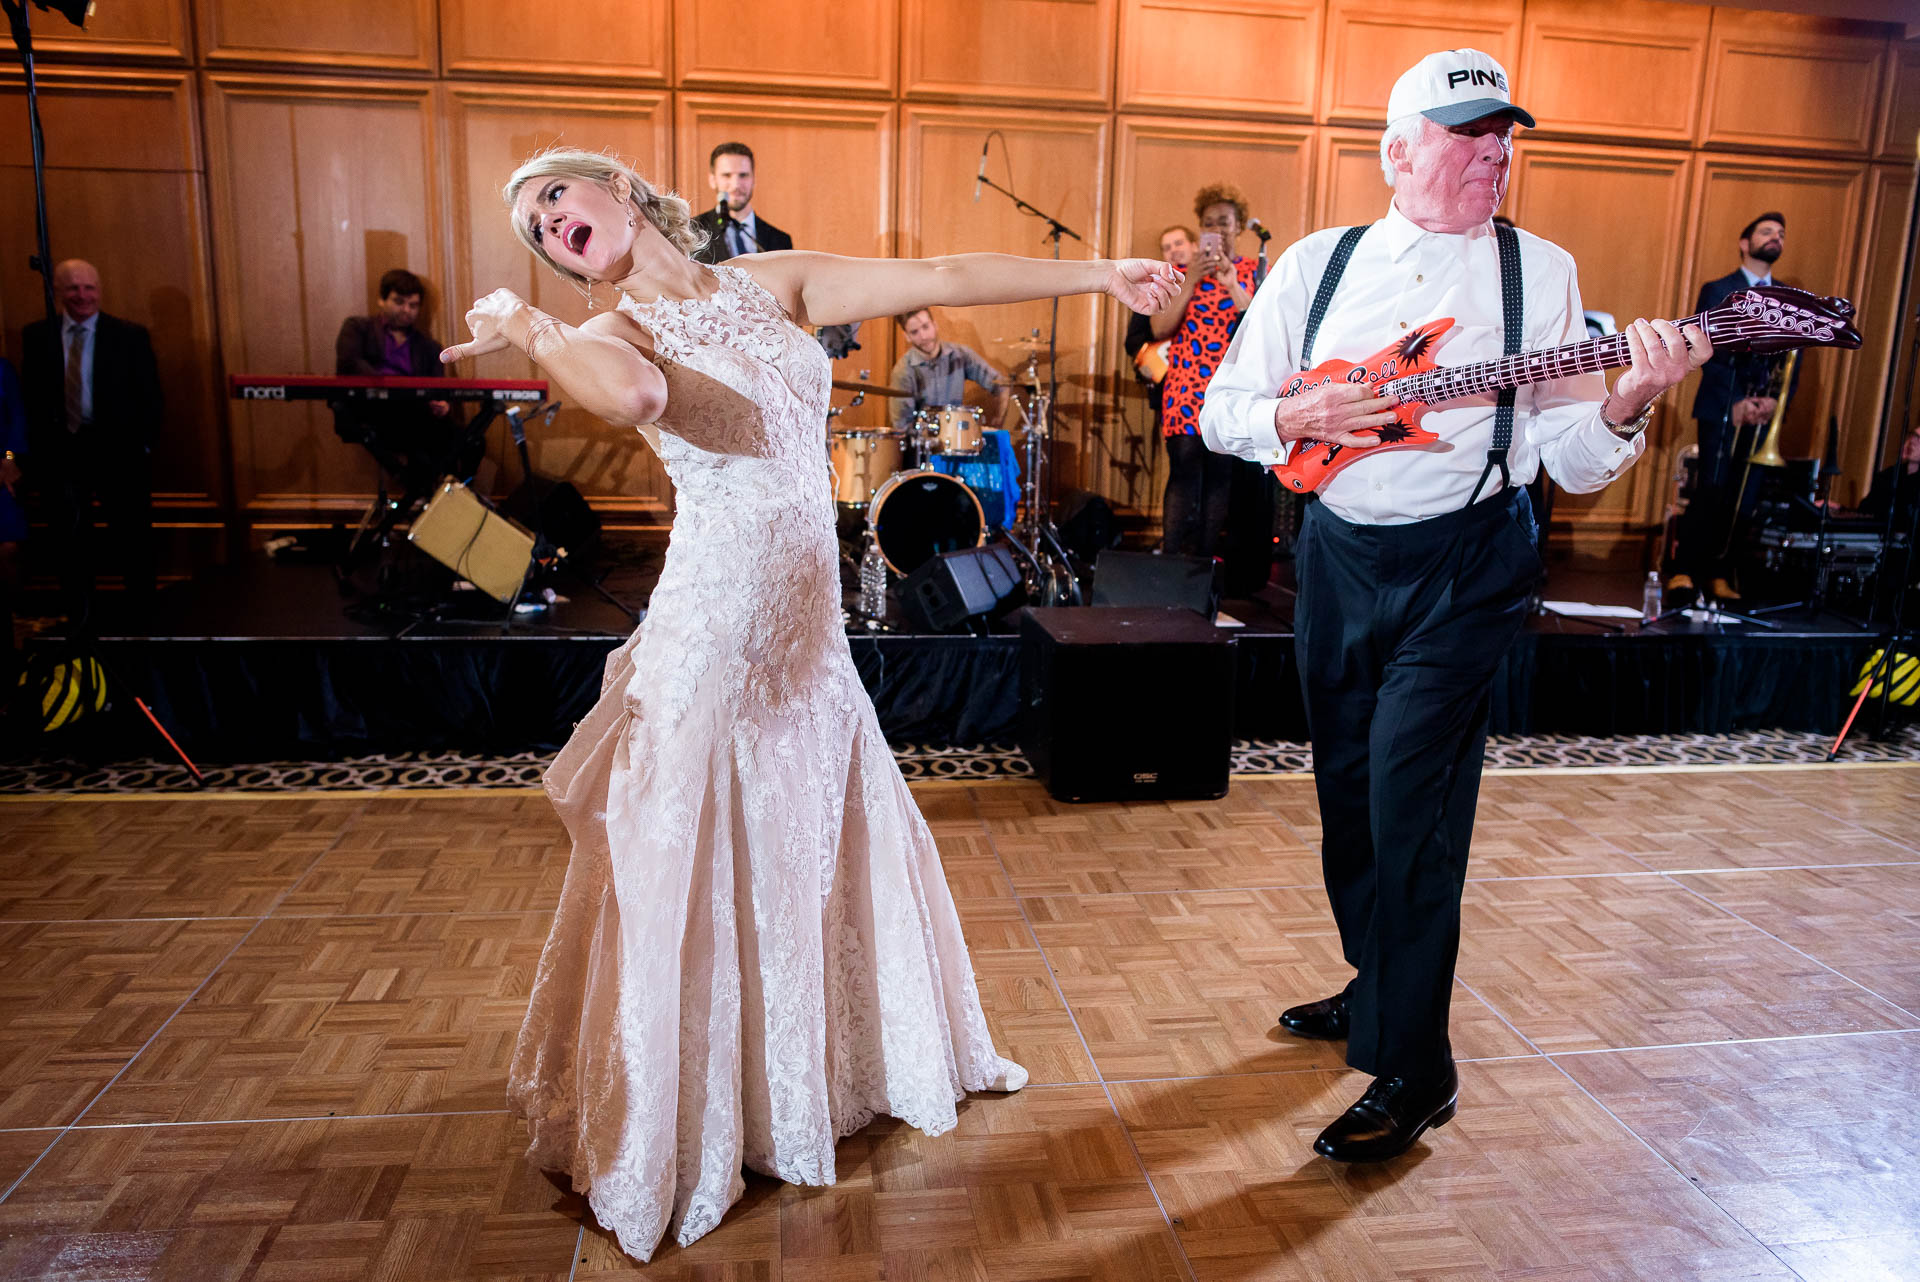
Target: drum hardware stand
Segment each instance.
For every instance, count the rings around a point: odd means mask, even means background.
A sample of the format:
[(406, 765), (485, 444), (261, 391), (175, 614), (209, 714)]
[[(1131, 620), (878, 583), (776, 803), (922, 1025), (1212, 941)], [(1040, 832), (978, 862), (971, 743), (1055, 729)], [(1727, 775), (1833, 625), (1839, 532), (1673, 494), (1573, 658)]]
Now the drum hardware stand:
[[(829, 405), (826, 415), (830, 425), (832, 419), (844, 415), (848, 410), (863, 405), (867, 395), (865, 391), (856, 391), (846, 406)], [(848, 548), (845, 540), (840, 540), (840, 563), (858, 570), (858, 560)], [(833, 471), (832, 455), (833, 441), (832, 433), (829, 431), (826, 441), (829, 475), (837, 480)], [(861, 368), (858, 372), (859, 382), (870, 382), (870, 370)], [(852, 616), (843, 609), (843, 623)]]
[[(1030, 559), (1039, 590), (1032, 598), (1045, 605), (1084, 604), (1078, 581), (1052, 520), (1052, 469), (1058, 384), (1057, 340), (1059, 297), (1051, 300), (1047, 353), (1049, 368), (1046, 393), (1039, 392), (1037, 376), (1031, 381), (1038, 412), (1030, 415), (1025, 405), (1019, 408), (1028, 430), (1025, 526)], [(1061, 238), (1069, 237), (1084, 244), (1084, 238), (1056, 218), (1033, 206), (985, 175), (985, 148), (978, 183), (1007, 196), (1017, 210), (1045, 222), (1053, 260), (1059, 261)], [(1037, 355), (1037, 350), (1029, 355), (1029, 372)], [(1036, 428), (1045, 441), (1036, 442)], [(988, 144), (998, 131), (988, 134)]]
[(1051, 397), (1038, 389), (1036, 374), (1031, 385), (1036, 409), (1033, 413), (1017, 396), (1010, 398), (1027, 430), (1025, 470), (1022, 483), (1024, 509), (1016, 527), (1003, 532), (1028, 562), (1032, 578), (1028, 585), (1029, 598), (1040, 605), (1085, 604), (1071, 560), (1050, 517), (1050, 470), (1047, 466), (1052, 434), (1045, 428), (1050, 419)]

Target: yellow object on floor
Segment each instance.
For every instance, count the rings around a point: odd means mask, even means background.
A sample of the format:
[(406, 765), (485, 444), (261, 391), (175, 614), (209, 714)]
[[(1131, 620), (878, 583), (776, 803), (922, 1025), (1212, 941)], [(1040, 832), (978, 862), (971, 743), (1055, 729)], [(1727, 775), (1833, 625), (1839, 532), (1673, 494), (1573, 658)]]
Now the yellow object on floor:
[[(1912, 708), (1920, 698), (1920, 658), (1896, 650), (1891, 667), (1892, 702)], [(1850, 697), (1860, 695), (1870, 678), (1878, 676), (1880, 680), (1875, 680), (1869, 697), (1877, 698), (1882, 695), (1885, 678), (1878, 670), (1884, 655), (1884, 649), (1874, 651), (1862, 666), (1858, 680), (1849, 692)]]

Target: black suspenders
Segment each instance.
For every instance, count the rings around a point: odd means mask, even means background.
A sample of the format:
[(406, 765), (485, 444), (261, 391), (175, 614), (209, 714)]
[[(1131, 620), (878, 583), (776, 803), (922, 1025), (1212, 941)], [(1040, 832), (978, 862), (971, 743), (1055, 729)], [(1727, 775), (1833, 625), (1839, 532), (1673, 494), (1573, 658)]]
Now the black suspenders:
[[(1517, 235), (1513, 229), (1496, 223), (1494, 227), (1500, 263), (1503, 305), (1503, 354), (1518, 355), (1523, 337), (1524, 305), (1522, 271)], [(1317, 334), (1353, 252), (1368, 229), (1367, 225), (1347, 228), (1335, 246), (1310, 307), (1303, 336), (1300, 364), (1303, 369), (1312, 367), (1311, 355)], [(1511, 443), (1516, 389), (1506, 388), (1497, 397), (1493, 437), (1485, 466), (1469, 500), (1469, 506), (1479, 499), (1480, 491), (1495, 468), (1499, 469), (1502, 488), (1511, 485), (1507, 457)]]
[(1327, 312), (1338, 285), (1355, 248), (1369, 228), (1364, 225), (1347, 228), (1341, 236), (1326, 267), (1310, 309), (1303, 338), (1300, 362), (1302, 370), (1312, 367), (1311, 355), (1318, 330)]
[[(1523, 314), (1524, 310), (1522, 274), (1517, 234), (1511, 227), (1494, 224), (1500, 261), (1503, 302), (1504, 355), (1511, 356), (1519, 353), (1523, 336)], [(1487, 455), (1487, 462), (1470, 498), (1468, 507), (1478, 500), (1481, 491), (1495, 467), (1499, 468), (1501, 488), (1510, 486), (1507, 454), (1511, 443), (1516, 389), (1510, 387), (1500, 390), (1497, 398), (1493, 439)]]

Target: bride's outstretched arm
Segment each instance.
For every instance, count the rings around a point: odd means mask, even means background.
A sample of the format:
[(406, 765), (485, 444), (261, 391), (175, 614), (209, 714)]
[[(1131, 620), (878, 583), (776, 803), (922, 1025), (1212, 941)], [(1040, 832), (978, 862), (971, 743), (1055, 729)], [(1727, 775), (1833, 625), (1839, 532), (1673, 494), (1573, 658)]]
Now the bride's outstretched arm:
[(1137, 312), (1153, 313), (1180, 287), (1176, 269), (1156, 259), (1089, 260), (1051, 260), (990, 253), (969, 253), (922, 259), (860, 259), (808, 251), (786, 251), (743, 258), (738, 263), (780, 299), (797, 321), (812, 325), (841, 324), (908, 312), (924, 306), (965, 306), (1019, 302), (1082, 293), (1107, 293)]
[(498, 289), (476, 302), (465, 318), (473, 340), (441, 351), (443, 364), (512, 347), (525, 351), (561, 389), (566, 401), (611, 423), (633, 426), (653, 423), (664, 413), (668, 397), (664, 377), (643, 351), (650, 341), (646, 331), (621, 312), (601, 313), (575, 328), (529, 305), (511, 290)]

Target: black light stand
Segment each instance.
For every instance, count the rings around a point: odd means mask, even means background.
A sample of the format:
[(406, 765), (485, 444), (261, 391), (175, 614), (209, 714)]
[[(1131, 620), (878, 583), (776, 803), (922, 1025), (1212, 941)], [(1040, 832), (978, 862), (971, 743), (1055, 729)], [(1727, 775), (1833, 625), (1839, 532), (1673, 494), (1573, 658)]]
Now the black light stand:
[[(44, 135), (38, 105), (36, 75), (28, 10), (22, 0), (0, 0), (22, 62), (28, 114), (35, 195), (36, 251), (29, 259), (29, 268), (42, 276), (44, 319), (58, 343), (58, 314), (55, 302), (46, 200)], [(98, 657), (93, 631), (91, 565), (80, 620), (70, 620), (67, 640), (73, 651), (81, 696), (79, 707), (85, 711), (104, 699), (105, 670)], [(134, 703), (177, 756), (197, 786), (204, 786), (204, 777), (142, 699), (134, 695)], [(31, 0), (35, 7), (60, 13), (80, 28), (93, 9), (92, 0)], [(64, 431), (65, 424), (40, 424), (42, 431), (56, 426)], [(77, 528), (66, 532), (70, 540), (77, 538)]]
[[(45, 317), (51, 325), (56, 319), (50, 244), (45, 196), (45, 158), (44, 137), (38, 105), (35, 66), (28, 13), (22, 0), (0, 0), (9, 22), (12, 36), (22, 60), (28, 111), (32, 164), (36, 196), (37, 253), (30, 258), (29, 266), (42, 277)], [(66, 0), (62, 3), (49, 4), (47, 0), (33, 0), (43, 10), (53, 8), (62, 13), (76, 26), (81, 26), (93, 7), (89, 0)]]

